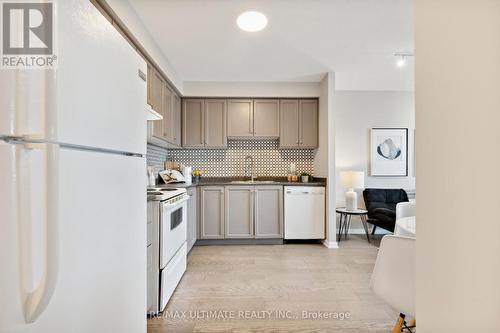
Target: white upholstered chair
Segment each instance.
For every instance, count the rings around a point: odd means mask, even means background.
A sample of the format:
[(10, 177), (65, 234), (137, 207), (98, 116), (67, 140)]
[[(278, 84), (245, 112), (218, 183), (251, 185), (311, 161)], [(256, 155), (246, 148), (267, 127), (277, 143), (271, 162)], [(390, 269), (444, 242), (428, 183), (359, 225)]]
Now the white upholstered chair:
[[(392, 332), (400, 332), (403, 326), (409, 326), (410, 328), (415, 325), (415, 299), (416, 267), (415, 238), (387, 235), (382, 238), (375, 266), (372, 274), (370, 286), (374, 293), (395, 309), (401, 313), (394, 327)], [(413, 320), (407, 325), (405, 318), (412, 318)]]
[(416, 203), (414, 202), (401, 202), (396, 205), (396, 220), (400, 218), (408, 217), (417, 215), (416, 214)]

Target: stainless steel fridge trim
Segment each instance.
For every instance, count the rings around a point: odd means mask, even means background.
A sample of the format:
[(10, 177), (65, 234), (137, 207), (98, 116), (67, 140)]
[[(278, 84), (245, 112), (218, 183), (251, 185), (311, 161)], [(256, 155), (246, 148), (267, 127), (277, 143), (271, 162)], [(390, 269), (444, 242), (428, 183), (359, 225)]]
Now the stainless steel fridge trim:
[(16, 144), (55, 144), (62, 148), (66, 148), (86, 151), (90, 151), (109, 154), (113, 154), (130, 156), (135, 157), (145, 157), (145, 154), (117, 150), (104, 148), (100, 148), (88, 146), (74, 144), (64, 143), (56, 141), (35, 139), (27, 139), (23, 137), (15, 136), (0, 136), (0, 140), (7, 143)]

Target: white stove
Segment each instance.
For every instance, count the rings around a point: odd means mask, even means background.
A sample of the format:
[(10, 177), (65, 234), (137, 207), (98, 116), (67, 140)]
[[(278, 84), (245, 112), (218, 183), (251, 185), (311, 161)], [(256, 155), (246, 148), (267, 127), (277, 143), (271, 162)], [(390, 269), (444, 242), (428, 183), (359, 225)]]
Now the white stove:
[(169, 300), (186, 269), (187, 261), (187, 201), (189, 197), (185, 188), (148, 188), (147, 193), (148, 200), (151, 204), (151, 219), (153, 227), (153, 240), (151, 244), (151, 248), (152, 256), (151, 261), (152, 265), (150, 272), (148, 269), (148, 314), (156, 314), (164, 310)]
[(147, 191), (147, 196), (148, 200), (159, 201), (163, 201), (176, 198), (177, 200), (172, 201), (170, 202), (169, 200), (169, 203), (174, 203), (175, 201), (183, 199), (187, 194), (187, 192), (185, 188), (148, 188)]

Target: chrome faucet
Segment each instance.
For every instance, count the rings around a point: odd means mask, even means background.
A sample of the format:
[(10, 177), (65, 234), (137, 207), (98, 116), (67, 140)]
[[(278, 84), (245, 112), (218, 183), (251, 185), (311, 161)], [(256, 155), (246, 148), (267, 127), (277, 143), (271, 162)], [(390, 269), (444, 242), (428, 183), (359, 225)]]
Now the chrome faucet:
[[(246, 177), (250, 173), (250, 177), (252, 182), (253, 182), (255, 178), (254, 173), (254, 161), (252, 156), (249, 155), (245, 157), (246, 170), (245, 173)], [(250, 163), (247, 162), (250, 161)], [(250, 172), (249, 171), (250, 168)]]

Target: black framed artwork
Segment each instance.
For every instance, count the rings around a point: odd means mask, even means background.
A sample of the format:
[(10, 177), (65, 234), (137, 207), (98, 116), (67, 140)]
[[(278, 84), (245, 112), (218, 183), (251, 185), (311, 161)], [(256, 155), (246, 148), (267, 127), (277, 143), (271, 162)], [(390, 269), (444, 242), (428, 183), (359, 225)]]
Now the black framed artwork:
[(408, 176), (408, 128), (371, 128), (371, 176), (400, 177)]

